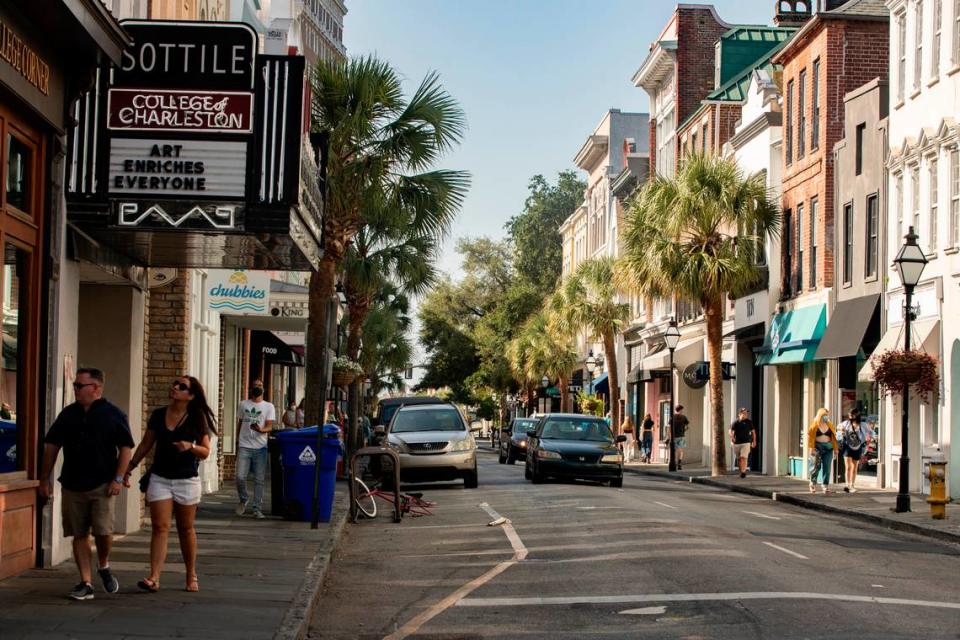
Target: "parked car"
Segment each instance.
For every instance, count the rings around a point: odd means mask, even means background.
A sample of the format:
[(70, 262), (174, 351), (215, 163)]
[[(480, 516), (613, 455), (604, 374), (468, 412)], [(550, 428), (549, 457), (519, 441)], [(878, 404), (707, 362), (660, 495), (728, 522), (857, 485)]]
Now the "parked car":
[(515, 460), (525, 459), (528, 442), (527, 431), (535, 428), (538, 420), (534, 418), (515, 418), (509, 425), (501, 429), (501, 433), (499, 441), (499, 463), (504, 464), (514, 464)]
[(536, 426), (529, 430), (525, 470), (525, 477), (535, 483), (540, 483), (550, 477), (577, 479), (585, 479), (610, 483), (611, 487), (623, 487), (623, 457), (617, 444), (626, 441), (625, 436), (614, 436), (610, 428), (602, 418), (577, 414), (550, 414), (540, 416)]
[(400, 456), (400, 474), (402, 480), (413, 482), (463, 479), (465, 488), (476, 488), (478, 484), (476, 442), (460, 411), (453, 404), (430, 404), (405, 405), (396, 410), (386, 430), (388, 445)]
[(445, 405), (450, 404), (438, 398), (431, 396), (406, 396), (402, 397), (395, 397), (383, 398), (379, 400), (376, 411), (373, 417), (372, 422), (373, 426), (380, 425), (385, 426), (389, 424), (394, 414), (401, 406), (426, 405)]

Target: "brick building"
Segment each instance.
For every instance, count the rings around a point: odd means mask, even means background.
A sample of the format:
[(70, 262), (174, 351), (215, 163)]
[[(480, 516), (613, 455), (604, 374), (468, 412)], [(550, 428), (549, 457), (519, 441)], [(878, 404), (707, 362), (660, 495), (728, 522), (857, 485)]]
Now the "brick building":
[(845, 2), (828, 0), (820, 10), (771, 60), (783, 66), (783, 154), (781, 260), (781, 305), (771, 322), (759, 363), (777, 369), (772, 396), (790, 410), (778, 412), (779, 424), (774, 425), (779, 450), (786, 454), (788, 469), (797, 474), (806, 460), (802, 454), (802, 426), (808, 424), (819, 407), (825, 406), (836, 413), (827, 390), (837, 388), (823, 361), (816, 358), (817, 347), (825, 329), (834, 283), (834, 146), (844, 135), (844, 96), (874, 78), (887, 79), (888, 12), (882, 0), (852, 0)]

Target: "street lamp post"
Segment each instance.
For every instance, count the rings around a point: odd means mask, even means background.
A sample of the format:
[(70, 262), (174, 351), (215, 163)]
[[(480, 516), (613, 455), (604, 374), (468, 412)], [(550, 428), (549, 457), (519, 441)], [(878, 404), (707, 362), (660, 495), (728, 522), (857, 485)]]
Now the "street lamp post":
[(674, 377), (674, 353), (680, 338), (680, 334), (675, 320), (672, 317), (670, 323), (664, 335), (664, 337), (669, 353), (670, 389), (670, 402), (669, 415), (670, 433), (669, 462), (668, 469), (671, 473), (677, 471), (676, 453), (676, 449), (674, 433), (675, 392)]
[(588, 391), (591, 395), (593, 392), (592, 384), (593, 376), (597, 366), (597, 361), (591, 348), (585, 363), (588, 374)]
[[(927, 263), (924, 253), (917, 243), (918, 237), (911, 225), (905, 238), (905, 242), (894, 261), (904, 288), (904, 351), (911, 350), (911, 323), (914, 318), (912, 303), (913, 292)], [(904, 383), (902, 395), (901, 422), (901, 452), (899, 474), (899, 485), (895, 508), (895, 512), (899, 513), (911, 511), (911, 502), (909, 484), (909, 385)]]

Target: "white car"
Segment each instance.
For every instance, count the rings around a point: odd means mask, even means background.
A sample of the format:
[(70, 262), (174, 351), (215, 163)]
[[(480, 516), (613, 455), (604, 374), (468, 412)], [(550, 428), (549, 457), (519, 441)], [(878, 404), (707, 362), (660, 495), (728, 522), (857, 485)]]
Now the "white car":
[(463, 479), (465, 488), (476, 488), (478, 484), (476, 441), (459, 410), (453, 404), (405, 406), (397, 410), (387, 428), (387, 443), (400, 457), (401, 480), (413, 482)]

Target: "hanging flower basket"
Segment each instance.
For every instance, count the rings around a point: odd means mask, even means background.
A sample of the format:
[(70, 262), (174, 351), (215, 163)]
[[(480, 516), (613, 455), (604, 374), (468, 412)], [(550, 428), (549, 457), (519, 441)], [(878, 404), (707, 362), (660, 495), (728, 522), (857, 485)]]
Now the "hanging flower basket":
[(918, 395), (922, 401), (929, 402), (930, 398), (939, 391), (940, 381), (938, 359), (924, 352), (920, 351), (889, 350), (872, 356), (874, 377), (886, 395), (900, 395), (909, 384), (912, 392)]
[(351, 384), (354, 380), (356, 376), (353, 372), (344, 370), (338, 370), (334, 369), (332, 373), (332, 382), (333, 386), (343, 387)]

